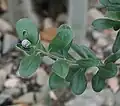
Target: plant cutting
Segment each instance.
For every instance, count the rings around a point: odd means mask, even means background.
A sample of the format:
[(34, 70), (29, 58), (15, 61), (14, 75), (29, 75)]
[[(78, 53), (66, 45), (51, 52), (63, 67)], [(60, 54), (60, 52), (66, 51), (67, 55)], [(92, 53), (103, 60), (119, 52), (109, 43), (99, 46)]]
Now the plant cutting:
[[(93, 67), (97, 67), (98, 70), (97, 70), (93, 76), (91, 81), (93, 90), (96, 92), (98, 92), (102, 91), (105, 87), (105, 81), (110, 78), (114, 77), (117, 73), (117, 66), (115, 63), (120, 57), (120, 20), (119, 22), (120, 16), (120, 1), (118, 0), (100, 0), (100, 2), (107, 10), (105, 17), (96, 20), (92, 23), (93, 27), (97, 30), (103, 30), (112, 28), (113, 30), (118, 31), (118, 33), (115, 41), (112, 48), (112, 54), (110, 55), (103, 61), (98, 58), (92, 50), (87, 47), (83, 45), (76, 44), (73, 42), (73, 38), (74, 39), (72, 30), (70, 26), (66, 24), (61, 25), (57, 30), (57, 33), (50, 43), (48, 48), (45, 48), (41, 41), (40, 40), (38, 30), (34, 23), (29, 19), (27, 18), (20, 19), (16, 24), (16, 30), (19, 38), (21, 42), (16, 45), (17, 47), (25, 53), (25, 55), (21, 61), (19, 68), (17, 72), (18, 75), (23, 78), (28, 78), (32, 76), (41, 63), (44, 56), (48, 56), (49, 57), (55, 61), (52, 66), (52, 70), (51, 74), (49, 78), (49, 86), (52, 90), (65, 87), (69, 87), (74, 94), (78, 95), (82, 94), (85, 90), (87, 86), (87, 82), (85, 74), (88, 70), (89, 68)], [(78, 59), (75, 59), (69, 52), (70, 49), (72, 49), (79, 55)]]

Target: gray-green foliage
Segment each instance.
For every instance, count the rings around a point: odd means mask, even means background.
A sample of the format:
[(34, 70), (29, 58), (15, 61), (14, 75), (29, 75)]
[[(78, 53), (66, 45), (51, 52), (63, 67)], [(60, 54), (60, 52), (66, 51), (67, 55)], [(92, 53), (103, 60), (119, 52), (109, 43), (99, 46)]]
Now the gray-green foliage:
[[(105, 80), (115, 76), (117, 73), (117, 66), (115, 63), (120, 57), (120, 30), (119, 32), (120, 26), (120, 20), (119, 22), (120, 16), (120, 0), (100, 0), (101, 4), (105, 7), (106, 7), (108, 11), (107, 12), (105, 16), (107, 17), (99, 19), (98, 19), (94, 21), (92, 25), (93, 25), (95, 29), (100, 30), (108, 29), (112, 28), (116, 31), (118, 31), (118, 33), (115, 41), (113, 45), (112, 51), (113, 53), (106, 58), (104, 62), (103, 62), (97, 57), (96, 56), (94, 52), (87, 47), (83, 45), (80, 45), (73, 43), (73, 34), (72, 30), (70, 26), (65, 24), (61, 25), (57, 30), (57, 33), (55, 37), (50, 43), (48, 48), (45, 48), (39, 39), (38, 30), (34, 23), (32, 21), (26, 18), (21, 19), (17, 22), (16, 26), (16, 30), (18, 34), (18, 36), (22, 43), (17, 44), (17, 47), (25, 53), (25, 56), (21, 61), (18, 71), (18, 75), (22, 77), (23, 78), (27, 78), (34, 74), (36, 70), (40, 65), (44, 56), (49, 56), (50, 58), (55, 60), (55, 63), (53, 63), (52, 70), (49, 80), (49, 85), (51, 89), (55, 89), (60, 88), (67, 87), (71, 88), (72, 92), (78, 95), (82, 94), (85, 90), (87, 86), (86, 71), (91, 67), (98, 67), (98, 71), (93, 75), (92, 82), (91, 80), (93, 89), (95, 92), (99, 92), (104, 89), (105, 85)], [(72, 56), (69, 53), (70, 48), (74, 50), (79, 56), (77, 60)]]

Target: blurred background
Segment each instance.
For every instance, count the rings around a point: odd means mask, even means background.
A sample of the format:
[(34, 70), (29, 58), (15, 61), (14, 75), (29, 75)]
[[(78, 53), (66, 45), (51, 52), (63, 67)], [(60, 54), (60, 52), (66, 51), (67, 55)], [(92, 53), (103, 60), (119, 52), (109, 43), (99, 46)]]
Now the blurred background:
[[(116, 36), (116, 32), (112, 30), (97, 31), (93, 29), (91, 25), (92, 21), (98, 18), (104, 17), (106, 9), (101, 6), (98, 0), (0, 0), (0, 106), (120, 106), (120, 93), (119, 89), (120, 81), (120, 76), (118, 72), (117, 76), (106, 81), (106, 87), (101, 93), (96, 93), (92, 90), (90, 81), (93, 74), (94, 69), (91, 69), (86, 75), (88, 82), (88, 86), (86, 90), (82, 95), (78, 96), (73, 95), (70, 90), (66, 88), (60, 89), (53, 91), (50, 90), (48, 84), (49, 73), (51, 72), (51, 66), (53, 61), (48, 58), (44, 58), (42, 63), (37, 70), (36, 74), (29, 79), (23, 79), (16, 76), (16, 72), (18, 68), (21, 59), (24, 54), (14, 46), (18, 43), (18, 38), (16, 33), (15, 26), (16, 22), (21, 18), (27, 17), (31, 19), (37, 26), (39, 30), (40, 34), (40, 38), (43, 43), (47, 47), (50, 41), (55, 37), (56, 33), (56, 28), (60, 26), (61, 24), (65, 23), (69, 24), (72, 28), (74, 33), (74, 42), (78, 43), (79, 45), (82, 44), (86, 45), (92, 49), (100, 59), (104, 60), (111, 52), (113, 42)], [(120, 60), (117, 60), (118, 64), (119, 64)], [(118, 69), (119, 71), (119, 66)]]

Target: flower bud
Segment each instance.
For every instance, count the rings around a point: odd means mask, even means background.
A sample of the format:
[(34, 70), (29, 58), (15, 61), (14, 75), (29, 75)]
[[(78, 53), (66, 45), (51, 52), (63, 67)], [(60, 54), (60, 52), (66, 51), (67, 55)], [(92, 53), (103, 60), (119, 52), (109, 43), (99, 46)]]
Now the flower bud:
[(24, 39), (21, 44), (23, 44), (21, 45), (25, 48), (28, 48), (31, 44), (31, 42), (29, 40), (25, 39)]

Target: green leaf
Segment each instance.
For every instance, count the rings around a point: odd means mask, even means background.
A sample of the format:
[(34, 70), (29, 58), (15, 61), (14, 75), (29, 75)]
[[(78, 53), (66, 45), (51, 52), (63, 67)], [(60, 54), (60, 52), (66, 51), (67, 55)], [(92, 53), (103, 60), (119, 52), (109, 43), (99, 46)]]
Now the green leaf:
[(64, 80), (67, 75), (69, 71), (69, 65), (65, 62), (67, 61), (61, 60), (59, 60), (55, 62), (52, 67), (52, 71), (62, 78), (64, 78)]
[(85, 75), (84, 76), (85, 72), (84, 73), (85, 69), (80, 69), (80, 71), (77, 71), (74, 75), (72, 80), (71, 85), (72, 92), (76, 94), (77, 95), (78, 95), (82, 94), (85, 90), (87, 86), (87, 81)]
[(63, 88), (68, 86), (70, 84), (68, 83), (63, 79), (54, 73), (53, 72), (49, 78), (49, 87), (52, 89)]
[(70, 60), (76, 61), (76, 60), (69, 52), (66, 58)]
[(105, 63), (109, 63), (113, 62), (113, 63), (117, 61), (120, 57), (120, 50), (115, 53), (107, 57), (107, 60), (106, 58)]
[(32, 76), (34, 74), (41, 63), (41, 59), (39, 55), (35, 56), (36, 55), (33, 55), (29, 56), (25, 56), (21, 62), (19, 67), (18, 72), (19, 76), (24, 77), (22, 78), (27, 78)]
[(36, 44), (39, 39), (37, 28), (33, 22), (29, 19), (27, 18), (22, 18), (24, 19), (20, 19), (16, 24), (16, 30), (18, 34), (18, 36), (21, 40), (28, 39), (32, 44)]
[(97, 74), (93, 76), (92, 81), (92, 87), (95, 92), (99, 92), (103, 90), (105, 87), (105, 80), (101, 78), (100, 78), (98, 74)]
[(28, 48), (24, 48), (21, 44), (17, 44), (16, 47), (20, 50), (24, 52), (24, 53), (28, 55), (32, 55), (34, 52), (35, 51), (33, 47)]
[(73, 77), (76, 72), (80, 70), (80, 67), (78, 66), (71, 66), (69, 70), (68, 74), (65, 79), (69, 82), (71, 82)]
[[(115, 20), (120, 20), (120, 12), (119, 11), (115, 12), (117, 11), (107, 11), (106, 15), (104, 16), (111, 18)], [(120, 29), (120, 25), (117, 25), (112, 28), (116, 31)]]
[(113, 4), (120, 5), (120, 0), (108, 0)]
[(113, 5), (108, 1), (110, 0), (99, 0), (101, 4), (102, 4), (106, 7)]
[(113, 19), (118, 20), (120, 19), (120, 12), (116, 11), (118, 12), (114, 11), (107, 11), (106, 15), (105, 16)]
[(96, 30), (100, 30), (109, 29), (120, 25), (120, 21), (118, 21), (106, 18), (98, 18), (100, 19), (96, 19), (95, 22), (94, 20), (92, 24)]
[(113, 6), (107, 7), (108, 12), (109, 11), (118, 11), (119, 13), (120, 9), (120, 6), (116, 5), (111, 5)]
[(50, 53), (51, 52), (57, 52), (58, 50), (62, 50), (63, 49), (70, 44), (73, 39), (73, 35), (72, 37), (73, 34), (71, 29), (68, 25), (64, 24), (62, 25), (58, 28), (58, 29), (56, 37), (52, 40), (49, 46)]
[(114, 77), (117, 73), (117, 66), (113, 63), (108, 63), (103, 66), (100, 66), (98, 67), (99, 69), (98, 73), (101, 78), (106, 79)]
[(72, 44), (71, 48), (76, 52), (77, 52), (77, 55), (78, 53), (81, 57), (86, 58), (91, 58), (96, 59), (97, 58), (94, 52), (87, 47), (83, 45), (80, 46), (76, 44)]
[(71, 46), (72, 42), (72, 40), (64, 49), (60, 50), (60, 51), (63, 56), (67, 58), (68, 56), (68, 52)]
[(103, 6), (104, 4), (104, 7), (106, 7), (108, 11), (120, 11), (120, 6), (118, 1), (117, 0), (118, 3), (114, 3), (117, 1), (115, 0), (116, 1), (110, 0), (100, 0), (100, 2)]
[(112, 51), (114, 52), (112, 53), (116, 53), (120, 48), (120, 30), (117, 35), (116, 39), (113, 45)]
[(82, 59), (77, 61), (77, 62), (81, 68), (88, 68), (100, 65), (100, 60), (98, 59), (93, 59), (90, 58), (86, 59)]

